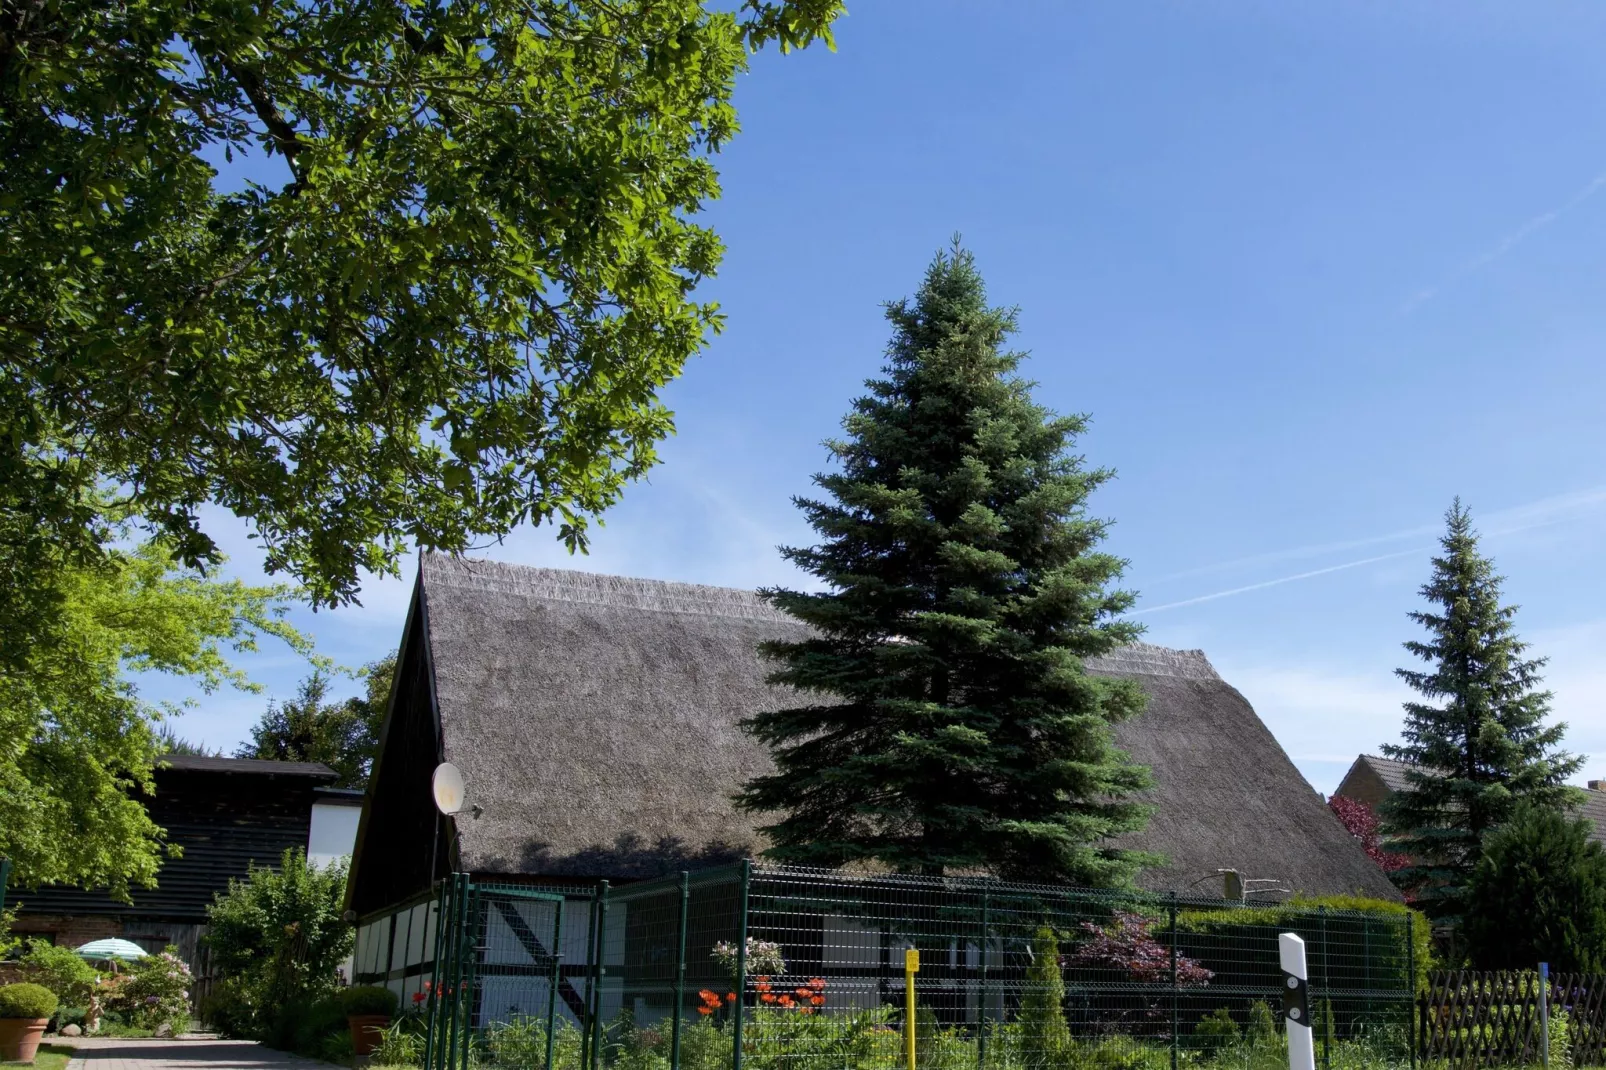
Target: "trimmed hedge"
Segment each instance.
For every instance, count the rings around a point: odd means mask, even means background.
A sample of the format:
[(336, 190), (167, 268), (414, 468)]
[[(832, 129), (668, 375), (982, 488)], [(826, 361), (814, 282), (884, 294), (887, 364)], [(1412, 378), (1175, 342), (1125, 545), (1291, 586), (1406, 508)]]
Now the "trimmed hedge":
[(340, 996), (341, 1003), (347, 1015), (354, 1016), (377, 1015), (394, 1016), (400, 1003), (397, 995), (389, 989), (381, 986), (354, 986), (343, 991)]
[(48, 1018), (57, 1010), (58, 999), (50, 990), (41, 985), (30, 983), (18, 983), (0, 987), (0, 1018), (30, 1020)]
[[(1183, 909), (1177, 920), (1179, 943), (1186, 953), (1213, 968), (1211, 946), (1244, 946), (1266, 939), (1267, 929), (1295, 932), (1306, 940), (1313, 982), (1324, 965), (1321, 960), (1323, 937), (1332, 952), (1329, 961), (1332, 987), (1357, 988), (1399, 983), (1406, 975), (1408, 960), (1402, 939), (1409, 915), (1414, 947), (1408, 963), (1414, 967), (1413, 988), (1423, 991), (1434, 966), (1431, 925), (1424, 915), (1401, 903), (1348, 895), (1297, 897), (1281, 904), (1204, 910)], [(1311, 916), (1319, 908), (1326, 908), (1325, 927), (1321, 915)], [(1189, 942), (1190, 935), (1203, 939)]]

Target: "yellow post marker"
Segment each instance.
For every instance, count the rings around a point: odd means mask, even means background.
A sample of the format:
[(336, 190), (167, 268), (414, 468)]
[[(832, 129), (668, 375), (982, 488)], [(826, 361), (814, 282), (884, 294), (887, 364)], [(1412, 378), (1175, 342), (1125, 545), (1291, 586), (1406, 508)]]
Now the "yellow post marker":
[(906, 1002), (905, 1041), (906, 1045), (907, 1070), (916, 1070), (916, 1008), (915, 975), (919, 969), (919, 953), (917, 948), (910, 948), (905, 950)]

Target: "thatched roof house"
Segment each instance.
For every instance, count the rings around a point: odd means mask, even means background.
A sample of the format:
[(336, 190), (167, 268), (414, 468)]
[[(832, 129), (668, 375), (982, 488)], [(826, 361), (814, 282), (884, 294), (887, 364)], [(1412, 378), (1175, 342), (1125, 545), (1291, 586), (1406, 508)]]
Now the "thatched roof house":
[[(801, 625), (744, 591), (424, 555), (404, 637), (394, 696), (359, 836), (349, 906), (364, 917), (423, 892), (432, 877), (454, 870), (527, 879), (642, 877), (746, 856), (763, 848), (750, 817), (734, 812), (728, 797), (745, 779), (767, 768), (767, 753), (735, 726), (741, 716), (785, 702), (754, 649), (759, 640), (801, 633)], [(1157, 814), (1131, 845), (1165, 854), (1170, 864), (1146, 872), (1142, 882), (1154, 888), (1220, 888), (1221, 868), (1309, 893), (1345, 892), (1396, 899), (1395, 890), (1332, 816), (1240, 694), (1221, 679), (1201, 653), (1137, 645), (1090, 668), (1140, 679), (1152, 698), (1146, 714), (1118, 731), (1123, 744), (1155, 773)], [(475, 812), (438, 822), (431, 802), (429, 776), (441, 760), (461, 768)]]

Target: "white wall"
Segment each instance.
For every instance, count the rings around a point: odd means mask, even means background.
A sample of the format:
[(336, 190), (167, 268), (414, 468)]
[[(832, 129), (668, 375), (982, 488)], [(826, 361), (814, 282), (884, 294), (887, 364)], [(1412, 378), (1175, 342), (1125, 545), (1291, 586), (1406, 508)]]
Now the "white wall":
[(358, 806), (344, 805), (316, 802), (312, 808), (307, 855), (310, 863), (323, 866), (340, 859), (348, 860), (353, 852), (362, 808)]

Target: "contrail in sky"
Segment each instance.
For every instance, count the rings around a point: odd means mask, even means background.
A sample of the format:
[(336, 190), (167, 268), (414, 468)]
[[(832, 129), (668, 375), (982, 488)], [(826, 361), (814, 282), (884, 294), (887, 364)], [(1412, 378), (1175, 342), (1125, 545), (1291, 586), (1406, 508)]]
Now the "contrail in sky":
[[(1488, 518), (1501, 526), (1483, 530), (1484, 537), (1496, 537), (1563, 523), (1580, 508), (1606, 503), (1606, 487), (1594, 489), (1548, 498), (1491, 513)], [(1198, 604), (1401, 557), (1431, 553), (1436, 547), (1429, 545), (1420, 546), (1307, 571), (1172, 602), (1135, 609), (1125, 615), (1133, 617)], [(1262, 563), (1294, 557), (1305, 556), (1431, 534), (1437, 528), (1418, 528), (1387, 535), (1269, 553), (1162, 577), (1168, 579), (1246, 564)]]
[(1422, 547), (1376, 556), (1216, 592), (1183, 600), (1136, 610), (1126, 615), (1137, 616), (1202, 603), (1339, 571), (1358, 567), (1400, 557), (1428, 552), (1432, 548)]
[(1505, 255), (1537, 231), (1546, 227), (1588, 199), (1606, 185), (1606, 172), (1602, 172), (1561, 207), (1547, 211), (1528, 220), (1492, 248), (1464, 264), (1439, 283), (1421, 290), (1406, 301), (1400, 311), (1400, 315), (1407, 315), (1442, 291)]
[[(1435, 535), (1442, 530), (1442, 524), (1430, 524), (1373, 536), (1267, 552), (1191, 568), (1146, 579), (1145, 586), (1256, 565), (1315, 557)], [(1494, 511), (1481, 517), (1482, 522), (1490, 526), (1485, 535), (1498, 536), (1562, 521), (1579, 509), (1606, 504), (1606, 486), (1554, 496)]]

